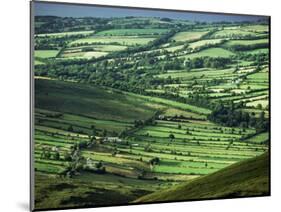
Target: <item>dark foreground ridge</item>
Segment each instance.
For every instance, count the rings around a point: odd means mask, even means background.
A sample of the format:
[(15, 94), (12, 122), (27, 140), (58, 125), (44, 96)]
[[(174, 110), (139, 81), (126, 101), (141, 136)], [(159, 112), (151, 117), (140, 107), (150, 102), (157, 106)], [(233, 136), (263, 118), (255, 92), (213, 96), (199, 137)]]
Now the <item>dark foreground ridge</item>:
[(142, 197), (134, 201), (136, 203), (149, 202), (195, 200), (203, 199), (224, 198), (230, 198), (246, 196), (254, 196), (269, 195), (269, 157), (268, 152), (260, 156), (241, 162), (235, 164), (214, 173), (194, 180), (188, 183), (185, 183), (170, 189), (163, 191), (153, 193)]

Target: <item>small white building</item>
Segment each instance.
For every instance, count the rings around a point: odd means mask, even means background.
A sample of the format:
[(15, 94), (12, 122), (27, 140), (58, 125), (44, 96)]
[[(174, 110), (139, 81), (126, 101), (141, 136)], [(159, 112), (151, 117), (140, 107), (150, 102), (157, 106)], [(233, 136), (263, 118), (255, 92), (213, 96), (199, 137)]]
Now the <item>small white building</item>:
[(51, 150), (55, 152), (58, 152), (59, 151), (59, 147), (55, 147), (57, 146), (51, 148)]
[(165, 116), (164, 115), (160, 115), (159, 114), (158, 119), (161, 120), (165, 119)]
[(118, 137), (106, 137), (102, 140), (105, 142), (113, 142), (111, 143), (119, 142), (123, 142), (121, 141), (123, 140)]

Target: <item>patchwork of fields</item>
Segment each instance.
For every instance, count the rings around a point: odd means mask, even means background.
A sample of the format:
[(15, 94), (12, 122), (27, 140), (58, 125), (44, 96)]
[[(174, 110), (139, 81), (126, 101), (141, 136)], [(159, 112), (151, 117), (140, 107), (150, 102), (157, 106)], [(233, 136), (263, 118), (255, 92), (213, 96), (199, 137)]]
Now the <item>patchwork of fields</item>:
[(131, 18), (93, 20), (91, 28), (90, 20), (77, 20), (81, 24), (78, 30), (70, 27), (73, 20), (69, 20), (69, 28), (64, 31), (45, 32), (43, 26), (51, 20), (41, 17), (35, 37), (35, 67), (34, 152), (36, 208), (42, 209), (47, 208), (121, 204), (127, 204), (143, 196), (157, 191), (171, 188), (178, 184), (190, 182), (221, 170), (234, 164), (263, 154), (269, 150), (269, 54), (268, 23), (243, 23), (199, 24), (181, 20), (161, 20), (157, 18)]

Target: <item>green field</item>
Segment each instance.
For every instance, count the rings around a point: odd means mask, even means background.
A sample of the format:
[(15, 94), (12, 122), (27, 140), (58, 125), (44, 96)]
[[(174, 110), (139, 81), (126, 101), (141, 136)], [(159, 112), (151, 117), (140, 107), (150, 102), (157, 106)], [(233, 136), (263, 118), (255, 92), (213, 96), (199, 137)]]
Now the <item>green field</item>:
[(104, 206), (136, 203), (255, 196), (268, 195), (268, 165), (270, 146), (269, 72), (270, 68), (269, 47), (269, 24), (267, 19), (256, 22), (235, 22), (226, 17), (224, 22), (205, 22), (158, 17), (115, 17), (83, 17), (79, 18), (67, 17), (39, 16), (35, 18), (34, 57), (34, 132), (33, 149), (35, 177), (35, 209)]
[(260, 32), (268, 32), (269, 30), (269, 29), (268, 25), (251, 25), (249, 26), (243, 26), (242, 29), (247, 31)]
[(206, 198), (211, 199), (228, 196), (229, 197), (240, 197), (246, 195), (250, 196), (269, 195), (269, 163), (268, 154), (262, 154), (264, 155), (231, 166), (211, 175), (198, 179), (184, 185), (180, 185), (168, 190), (154, 193), (150, 195), (145, 196), (135, 201), (136, 202), (147, 202), (170, 201), (176, 201), (185, 200), (186, 197), (191, 200), (206, 199)]
[(57, 56), (55, 55), (57, 55), (59, 51), (57, 50), (36, 50), (35, 53), (35, 57), (42, 58), (52, 58)]
[(266, 39), (261, 39), (257, 40), (232, 40), (227, 42), (226, 45), (227, 46), (243, 45), (244, 45), (248, 46), (246, 45), (262, 44), (268, 44), (268, 41), (270, 40)]
[(222, 42), (222, 39), (210, 39), (206, 40), (202, 40), (194, 42), (189, 44), (189, 47), (193, 49), (199, 48), (206, 45), (213, 45), (218, 44)]
[(156, 38), (151, 37), (147, 37), (129, 36), (95, 36), (88, 38), (84, 38), (76, 40), (70, 43), (70, 45), (81, 44), (110, 44), (129, 45), (143, 45), (148, 43), (149, 42), (154, 40)]
[(254, 32), (250, 31), (246, 31), (239, 29), (223, 29), (221, 30), (216, 32), (211, 36), (214, 38), (229, 38), (227, 37), (234, 38), (243, 38), (248, 36), (249, 37), (255, 37), (258, 35)]
[(40, 38), (41, 37), (62, 37), (76, 35), (90, 35), (94, 33), (94, 31), (90, 30), (92, 31), (78, 31), (66, 32), (56, 33), (40, 34), (35, 35)]
[[(81, 115), (97, 118), (112, 120), (117, 120), (121, 119), (131, 121), (136, 119), (140, 116), (143, 119), (149, 118), (159, 108), (160, 110), (163, 106), (156, 103), (148, 103), (144, 101), (142, 96), (136, 98), (136, 96), (131, 97), (130, 95), (126, 96), (112, 90), (111, 89), (107, 90), (97, 87), (93, 87), (88, 85), (83, 86), (75, 83), (70, 83), (57, 81), (41, 80), (36, 80), (35, 85), (35, 108), (44, 109)], [(80, 96), (80, 98), (76, 97)]]
[(61, 57), (66, 58), (90, 58), (94, 57), (96, 58), (104, 56), (108, 54), (107, 52), (94, 51), (91, 51), (87, 52), (73, 52), (67, 53), (69, 52), (65, 53), (65, 51), (61, 56)]
[(203, 50), (196, 53), (194, 53), (188, 54), (182, 57), (187, 59), (189, 59), (187, 58), (192, 59), (198, 57), (228, 57), (234, 55), (233, 53), (229, 51), (222, 48), (208, 48), (210, 49)]
[(209, 31), (193, 31), (195, 32), (191, 31), (193, 32), (180, 32), (178, 33), (173, 37), (171, 39), (176, 41), (177, 42), (183, 42), (195, 40), (199, 39)]
[(116, 36), (120, 36), (137, 35), (155, 35), (162, 34), (168, 31), (167, 29), (153, 29), (155, 28), (147, 29), (136, 29), (132, 28), (134, 29), (123, 29), (109, 30), (98, 32), (97, 35), (101, 35)]

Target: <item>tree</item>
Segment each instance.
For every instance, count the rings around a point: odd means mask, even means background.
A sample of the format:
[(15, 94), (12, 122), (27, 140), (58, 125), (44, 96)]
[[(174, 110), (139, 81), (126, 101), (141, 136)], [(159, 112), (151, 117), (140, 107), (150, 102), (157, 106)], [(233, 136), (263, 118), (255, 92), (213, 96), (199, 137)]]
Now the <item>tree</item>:
[(99, 161), (99, 162), (95, 164), (95, 167), (98, 169), (100, 169), (103, 165), (101, 161)]
[(92, 132), (92, 136), (96, 136), (96, 127), (93, 125), (91, 125)]
[(152, 158), (150, 161), (149, 161), (151, 165), (158, 165), (160, 161), (161, 160), (157, 157)]
[(108, 130), (104, 129), (102, 134), (104, 138), (105, 137), (107, 136), (107, 131)]
[(169, 134), (170, 143), (171, 142), (172, 142), (175, 138), (174, 134)]
[(40, 158), (42, 159), (46, 158), (46, 151), (44, 147), (41, 153)]
[(53, 156), (54, 158), (54, 160), (60, 160), (60, 153), (57, 151), (56, 151)]
[(71, 155), (67, 152), (65, 152), (64, 155), (64, 160), (67, 161), (71, 161), (72, 160)]
[(71, 125), (70, 124), (67, 130), (68, 131), (73, 132), (73, 126)]
[(144, 148), (145, 151), (150, 152), (152, 151), (151, 145), (148, 143)]
[(52, 158), (51, 157), (51, 154), (49, 150), (46, 150), (45, 154), (45, 158), (48, 159)]

